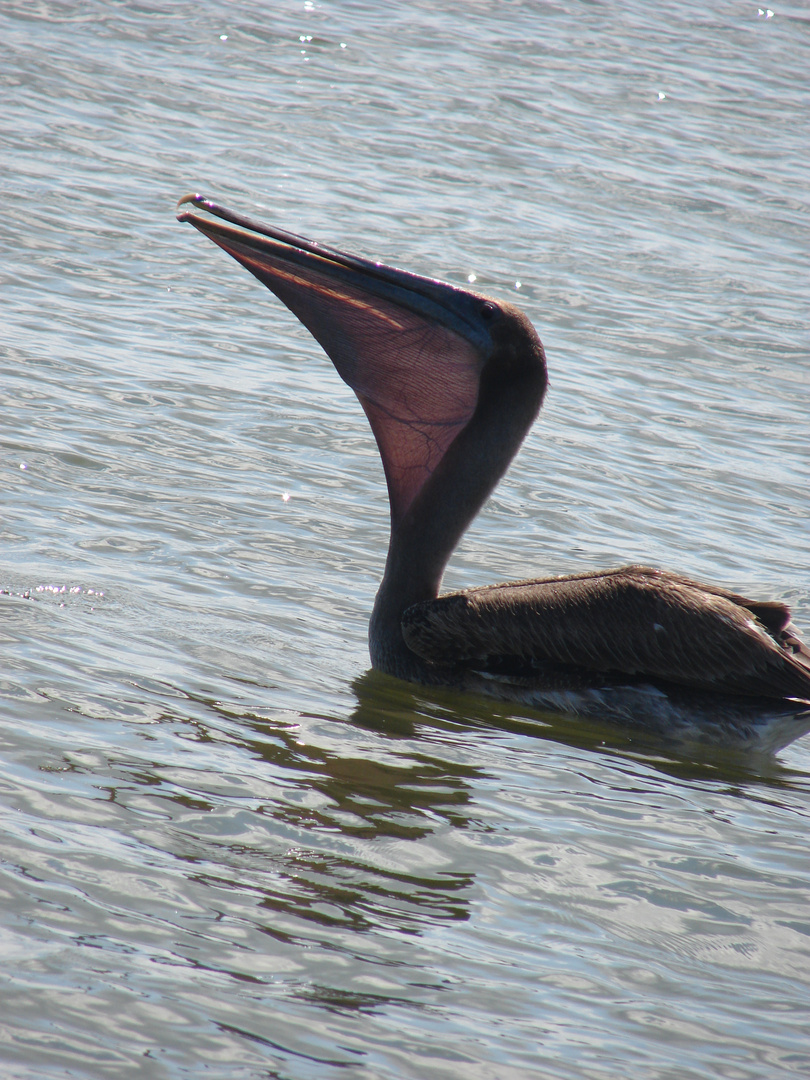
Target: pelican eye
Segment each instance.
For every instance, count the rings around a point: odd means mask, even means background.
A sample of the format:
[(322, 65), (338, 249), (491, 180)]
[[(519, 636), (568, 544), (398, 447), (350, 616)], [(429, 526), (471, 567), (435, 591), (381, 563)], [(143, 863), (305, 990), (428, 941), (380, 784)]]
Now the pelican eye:
[(479, 312), (482, 318), (488, 321), (494, 317), (498, 310), (496, 305), (488, 301), (487, 301), (482, 304)]

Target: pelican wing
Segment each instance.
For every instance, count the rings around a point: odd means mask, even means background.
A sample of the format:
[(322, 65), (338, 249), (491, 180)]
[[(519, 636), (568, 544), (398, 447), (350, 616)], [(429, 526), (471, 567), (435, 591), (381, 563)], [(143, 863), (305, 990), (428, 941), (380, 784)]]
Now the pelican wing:
[(403, 635), (410, 650), (433, 663), (463, 665), (480, 671), (518, 669), (522, 661), (526, 670), (628, 677), (675, 684), (698, 690), (776, 698), (791, 697), (810, 699), (810, 652), (792, 629), (789, 609), (782, 604), (752, 601), (730, 592), (646, 567), (631, 566), (611, 571), (502, 584), (448, 595), (412, 606), (403, 615)]

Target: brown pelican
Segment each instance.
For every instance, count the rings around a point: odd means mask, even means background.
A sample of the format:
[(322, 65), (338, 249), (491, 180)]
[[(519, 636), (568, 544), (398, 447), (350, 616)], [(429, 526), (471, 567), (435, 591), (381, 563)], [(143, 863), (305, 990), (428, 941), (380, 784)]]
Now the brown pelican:
[(810, 653), (790, 623), (790, 611), (782, 603), (757, 601), (665, 571), (639, 566), (507, 583), (438, 596), (443, 570), (460, 538), (506, 470), (542, 406), (547, 380), (544, 349), (530, 321), (511, 304), (336, 250), (238, 215), (195, 194), (180, 200), (178, 218), (195, 226), (266, 285), (313, 334), (364, 408), (381, 454), (389, 493), (391, 528), (386, 567), (370, 621), (369, 639), (372, 667), (407, 681), (477, 691), (567, 714), (588, 715), (701, 738), (755, 743), (771, 751), (810, 729)]

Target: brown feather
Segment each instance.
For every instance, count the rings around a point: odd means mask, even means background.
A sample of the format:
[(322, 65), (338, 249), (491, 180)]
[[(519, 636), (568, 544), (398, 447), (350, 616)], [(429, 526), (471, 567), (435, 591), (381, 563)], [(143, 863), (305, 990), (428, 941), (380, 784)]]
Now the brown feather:
[(810, 653), (790, 625), (790, 610), (782, 604), (757, 602), (720, 588), (647, 567), (631, 566), (609, 571), (496, 585), (449, 595), (411, 606), (403, 615), (403, 635), (408, 646), (419, 655), (434, 662), (486, 668), (487, 657), (498, 657), (496, 664), (502, 667), (507, 656), (578, 670), (662, 681), (698, 690), (774, 698), (793, 697), (810, 700)]

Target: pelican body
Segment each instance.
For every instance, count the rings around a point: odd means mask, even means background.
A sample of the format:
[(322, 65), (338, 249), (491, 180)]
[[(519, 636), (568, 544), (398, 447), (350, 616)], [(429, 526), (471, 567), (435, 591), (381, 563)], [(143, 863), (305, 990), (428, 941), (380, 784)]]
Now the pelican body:
[(778, 602), (760, 602), (665, 571), (641, 566), (514, 582), (439, 596), (442, 573), (453, 550), (507, 468), (540, 410), (548, 383), (544, 349), (528, 318), (511, 304), (337, 250), (238, 215), (196, 194), (178, 203), (178, 220), (189, 222), (250, 271), (289, 308), (320, 343), (365, 410), (379, 449), (388, 486), (391, 526), (387, 560), (370, 621), (369, 642), (372, 667), (406, 681), (481, 692), (557, 712), (617, 721), (677, 736), (753, 744), (773, 752), (810, 729), (810, 653), (791, 624), (789, 608)]

